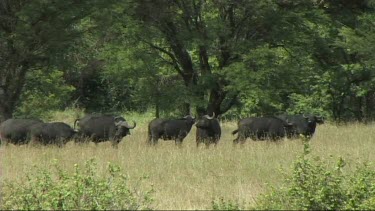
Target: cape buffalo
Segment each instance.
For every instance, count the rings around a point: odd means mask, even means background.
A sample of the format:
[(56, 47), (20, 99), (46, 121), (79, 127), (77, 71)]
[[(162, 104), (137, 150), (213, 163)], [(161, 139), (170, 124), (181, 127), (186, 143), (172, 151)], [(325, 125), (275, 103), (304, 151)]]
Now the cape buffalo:
[(30, 127), (35, 124), (36, 124), (44, 122), (38, 119), (8, 119), (0, 124), (0, 140), (6, 144), (10, 143), (18, 145), (24, 144), (28, 143), (30, 139), (29, 138)]
[(120, 116), (117, 117), (112, 115), (93, 114), (83, 117), (85, 118), (75, 120), (74, 125), (74, 129), (78, 121), (79, 133), (82, 138), (90, 138), (95, 143), (106, 141), (111, 141), (113, 146), (116, 148), (118, 144), (126, 135), (130, 135), (130, 129), (134, 129), (136, 126), (136, 122), (134, 122), (133, 126), (130, 126), (124, 118)]
[(214, 113), (211, 117), (207, 115), (205, 115), (200, 119), (199, 119), (195, 125), (197, 127), (196, 134), (196, 140), (197, 148), (201, 143), (205, 143), (206, 147), (208, 147), (212, 142), (216, 146), (221, 136), (221, 128), (218, 119), (214, 118), (215, 114)]
[(163, 139), (164, 140), (175, 140), (176, 145), (181, 145), (183, 139), (187, 136), (191, 129), (193, 124), (195, 123), (195, 118), (190, 115), (189, 115), (179, 119), (165, 119), (157, 118), (151, 121), (148, 126), (148, 143), (151, 144), (155, 144), (157, 143), (159, 138)]
[(293, 124), (278, 118), (274, 117), (251, 117), (243, 119), (238, 122), (238, 129), (232, 132), (233, 135), (238, 133), (238, 137), (232, 141), (235, 143), (244, 143), (247, 137), (249, 137), (254, 140), (262, 140), (266, 139), (277, 140), (286, 136), (289, 132), (289, 131), (293, 129)]
[(299, 115), (292, 115), (282, 114), (284, 115), (279, 115), (278, 118), (285, 120), (287, 120), (294, 125), (294, 130), (290, 131), (290, 132), (287, 137), (294, 138), (299, 137), (299, 135), (302, 135), (308, 138), (312, 137), (315, 131), (317, 123), (319, 124), (323, 124), (324, 122), (323, 118), (319, 116), (311, 115), (307, 115), (303, 114)]
[(54, 144), (59, 146), (60, 147), (67, 143), (67, 141), (68, 141), (74, 137), (76, 133), (70, 126), (62, 122), (54, 122), (50, 123), (41, 123), (35, 124), (30, 127), (30, 133), (31, 141), (42, 144), (43, 145)]

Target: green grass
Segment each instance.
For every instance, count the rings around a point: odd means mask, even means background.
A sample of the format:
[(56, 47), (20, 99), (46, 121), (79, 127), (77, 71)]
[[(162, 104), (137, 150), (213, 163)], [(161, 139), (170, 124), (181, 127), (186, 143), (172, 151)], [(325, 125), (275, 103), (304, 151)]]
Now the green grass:
[[(142, 115), (138, 114), (125, 114), (124, 116), (128, 121), (137, 120), (137, 127), (132, 131), (132, 135), (124, 138), (117, 149), (112, 148), (111, 144), (107, 142), (98, 144), (77, 145), (70, 142), (63, 148), (52, 147), (8, 146), (0, 148), (1, 158), (1, 180), (19, 180), (35, 164), (49, 166), (53, 159), (57, 159), (61, 167), (71, 172), (75, 163), (82, 164), (90, 158), (95, 158), (98, 163), (98, 173), (104, 173), (108, 162), (119, 164), (134, 183), (141, 177), (146, 175), (150, 177), (142, 185), (146, 186), (153, 185), (155, 190), (154, 196), (155, 200), (153, 207), (157, 209), (212, 209), (211, 201), (220, 197), (231, 200), (240, 200), (251, 205), (259, 195), (265, 191), (266, 183), (274, 185), (281, 183), (283, 178), (278, 169), (283, 168), (288, 170), (297, 156), (303, 152), (303, 144), (301, 140), (286, 140), (275, 143), (261, 141), (257, 142), (249, 140), (242, 146), (233, 146), (232, 141), (235, 137), (230, 134), (236, 127), (236, 122), (228, 122), (222, 123), (222, 137), (217, 147), (205, 148), (206, 147), (196, 148), (195, 139), (195, 126), (184, 141), (182, 148), (176, 147), (173, 141), (159, 141), (158, 145), (154, 147), (146, 146), (147, 130), (147, 124), (152, 118), (151, 114)], [(375, 156), (372, 152), (375, 140), (375, 125), (350, 124), (343, 126), (338, 126), (331, 124), (319, 125), (311, 143), (312, 155), (324, 158), (342, 156), (347, 162), (346, 171), (354, 170), (358, 162), (369, 161), (374, 161)], [(72, 125), (75, 117), (68, 113), (56, 113), (54, 120), (63, 121)]]

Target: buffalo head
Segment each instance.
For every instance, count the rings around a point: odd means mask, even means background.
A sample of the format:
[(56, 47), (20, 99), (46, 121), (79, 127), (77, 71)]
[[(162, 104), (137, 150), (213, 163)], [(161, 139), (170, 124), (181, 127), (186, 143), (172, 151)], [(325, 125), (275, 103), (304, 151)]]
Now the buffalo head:
[(195, 126), (199, 128), (206, 128), (210, 126), (211, 120), (213, 120), (215, 116), (215, 114), (214, 112), (212, 116), (206, 115), (205, 115), (197, 121), (196, 125)]
[(195, 122), (195, 117), (191, 115), (188, 115), (182, 118), (188, 122), (186, 123), (193, 125)]
[(128, 135), (130, 135), (130, 129), (134, 129), (136, 126), (136, 122), (133, 121), (133, 126), (131, 126), (126, 122), (128, 121), (120, 120), (119, 121), (115, 121), (115, 128), (116, 130), (115, 135), (115, 139), (120, 139), (125, 136)]
[(322, 116), (308, 115), (303, 114), (303, 116), (307, 121), (309, 123), (313, 123), (324, 124), (324, 118)]

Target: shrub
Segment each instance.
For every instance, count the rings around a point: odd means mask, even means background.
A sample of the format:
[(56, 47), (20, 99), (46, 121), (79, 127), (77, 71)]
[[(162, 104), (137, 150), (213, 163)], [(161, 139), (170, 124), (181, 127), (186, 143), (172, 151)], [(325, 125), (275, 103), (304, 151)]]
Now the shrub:
[(212, 201), (212, 209), (215, 210), (240, 210), (245, 208), (238, 202), (236, 201), (227, 200), (229, 201), (224, 200), (223, 198), (219, 198)]
[(27, 75), (26, 83), (20, 98), (20, 103), (15, 111), (14, 116), (25, 118), (29, 118), (33, 117), (38, 118), (42, 117), (47, 118), (51, 116), (50, 112), (56, 110), (66, 107), (69, 101), (71, 93), (74, 91), (74, 87), (66, 84), (63, 78), (63, 72), (58, 70), (36, 70), (31, 73)]
[(115, 210), (124, 209), (128, 210), (149, 209), (152, 202), (151, 196), (154, 189), (145, 192), (138, 190), (137, 187), (132, 188), (128, 186), (128, 179), (121, 171), (120, 166), (109, 163), (106, 176), (98, 176), (96, 169), (97, 163), (92, 159), (86, 162), (83, 168), (76, 164), (74, 166), (74, 173), (70, 174), (62, 169), (56, 164), (53, 165), (55, 171), (48, 170), (38, 167), (36, 171), (26, 175), (26, 179), (16, 182), (12, 182), (8, 181), (4, 182), (2, 193), (3, 193), (1, 209), (32, 210), (70, 210), (74, 209), (83, 210)]
[(305, 148), (303, 154), (298, 158), (293, 167), (293, 172), (291, 176), (287, 177), (283, 185), (278, 188), (271, 188), (271, 191), (261, 196), (258, 201), (257, 209), (293, 209), (316, 210), (331, 210), (354, 209), (368, 209), (374, 205), (373, 200), (375, 196), (375, 171), (371, 168), (369, 164), (362, 164), (351, 174), (344, 174), (343, 169), (346, 163), (340, 157), (333, 169), (327, 162), (325, 162), (318, 157), (312, 159), (308, 157), (310, 150), (308, 143), (305, 143)]
[(372, 166), (366, 163), (364, 163), (357, 167), (352, 177), (350, 177), (348, 186), (346, 190), (347, 198), (344, 209), (358, 209), (362, 210), (364, 209), (371, 210), (375, 210), (375, 172)]
[[(359, 165), (354, 172), (344, 174), (343, 169), (346, 166), (344, 160), (340, 157), (333, 167), (327, 162), (318, 157), (311, 158), (309, 144), (305, 142), (303, 154), (296, 160), (293, 166), (291, 175), (282, 172), (285, 178), (284, 182), (278, 188), (271, 186), (269, 190), (258, 198), (254, 207), (246, 209), (269, 210), (332, 210), (375, 209), (375, 171), (371, 165), (366, 163)], [(238, 203), (221, 199), (220, 201), (213, 201), (213, 209), (237, 210), (240, 208)]]

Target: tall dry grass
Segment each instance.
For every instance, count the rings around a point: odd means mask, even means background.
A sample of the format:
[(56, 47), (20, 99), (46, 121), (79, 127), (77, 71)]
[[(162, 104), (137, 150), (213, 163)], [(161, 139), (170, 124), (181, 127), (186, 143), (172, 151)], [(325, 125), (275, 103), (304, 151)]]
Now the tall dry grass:
[[(64, 169), (72, 170), (75, 163), (82, 164), (90, 158), (96, 158), (99, 172), (103, 172), (108, 162), (118, 163), (129, 176), (131, 181), (137, 181), (139, 177), (148, 176), (145, 186), (153, 185), (155, 190), (154, 197), (154, 209), (211, 209), (211, 200), (221, 197), (228, 199), (243, 201), (252, 204), (258, 195), (264, 191), (267, 183), (274, 185), (278, 184), (283, 180), (279, 168), (289, 169), (296, 157), (303, 151), (303, 145), (301, 140), (286, 140), (275, 143), (261, 141), (257, 142), (249, 140), (242, 146), (233, 146), (231, 141), (235, 138), (229, 133), (236, 128), (236, 123), (232, 122), (222, 123), (223, 135), (217, 147), (211, 147), (207, 149), (203, 146), (197, 149), (195, 142), (195, 126), (184, 142), (181, 148), (175, 146), (174, 141), (159, 141), (158, 145), (154, 147), (146, 146), (147, 122), (151, 119), (151, 115), (144, 117), (133, 115), (126, 119), (133, 120), (138, 120), (138, 126), (132, 131), (132, 135), (124, 138), (117, 149), (112, 148), (110, 143), (79, 145), (70, 142), (64, 148), (50, 147), (13, 146), (0, 147), (1, 159), (1, 180), (17, 180), (25, 176), (26, 172), (36, 164), (48, 167), (55, 158)], [(347, 161), (347, 171), (354, 169), (357, 162), (368, 161), (373, 161), (375, 157), (373, 150), (375, 143), (375, 125), (352, 124), (343, 126), (336, 126), (331, 124), (319, 125), (317, 131), (311, 142), (312, 155), (326, 158), (330, 156), (336, 157), (341, 156)], [(69, 118), (68, 124), (74, 118)]]

